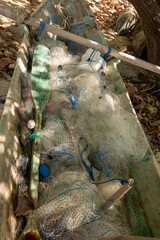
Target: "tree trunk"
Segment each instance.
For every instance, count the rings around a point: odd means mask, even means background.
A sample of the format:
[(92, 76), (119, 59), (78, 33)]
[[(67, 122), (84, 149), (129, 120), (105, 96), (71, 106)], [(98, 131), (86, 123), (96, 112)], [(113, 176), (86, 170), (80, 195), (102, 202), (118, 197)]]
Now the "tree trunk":
[(144, 27), (144, 31), (146, 36), (147, 48), (148, 57), (148, 61), (155, 64), (160, 65), (160, 0), (129, 0), (133, 5), (137, 11), (140, 17), (143, 21)]

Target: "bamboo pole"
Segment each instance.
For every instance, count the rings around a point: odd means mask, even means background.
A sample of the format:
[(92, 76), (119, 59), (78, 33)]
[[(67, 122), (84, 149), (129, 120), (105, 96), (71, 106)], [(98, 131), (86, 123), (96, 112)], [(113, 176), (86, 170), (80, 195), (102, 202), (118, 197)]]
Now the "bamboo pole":
[[(56, 27), (55, 26), (46, 24), (45, 28), (44, 30), (48, 32), (52, 33), (66, 39), (73, 41), (77, 43), (96, 50), (101, 52), (101, 54), (106, 54), (108, 51), (108, 47), (105, 45), (100, 44), (92, 40), (87, 39), (77, 35), (71, 33)], [(118, 51), (112, 48), (110, 54), (112, 56), (119, 59), (129, 63), (145, 69), (151, 71), (155, 73), (160, 74), (160, 66), (158, 66), (140, 59), (126, 53)], [(1, 4), (0, 5), (0, 14), (12, 19), (12, 20), (16, 21), (16, 17), (14, 12), (11, 8), (5, 7)], [(23, 23), (30, 26), (37, 28), (39, 27), (40, 23), (41, 22), (32, 18), (28, 18), (27, 20), (24, 19)], [(24, 16), (24, 11), (23, 14)]]

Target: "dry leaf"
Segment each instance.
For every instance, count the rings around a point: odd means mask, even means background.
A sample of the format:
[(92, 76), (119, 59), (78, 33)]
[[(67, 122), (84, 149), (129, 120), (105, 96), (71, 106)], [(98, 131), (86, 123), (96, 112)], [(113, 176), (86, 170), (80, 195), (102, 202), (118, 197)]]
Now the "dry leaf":
[(158, 127), (160, 124), (160, 120), (156, 120), (158, 121), (155, 121), (149, 124), (152, 126)]
[(4, 68), (3, 69), (7, 67), (8, 65), (12, 63), (12, 59), (4, 57), (0, 59), (0, 68)]
[(139, 88), (140, 89), (144, 89), (148, 86), (147, 85), (146, 83), (142, 83)]
[(34, 210), (36, 206), (36, 204), (34, 200), (31, 196), (28, 196), (28, 193), (19, 193), (18, 198), (18, 203), (15, 213), (17, 217), (20, 216), (26, 216), (29, 212)]
[(4, 52), (4, 55), (9, 58), (13, 57), (13, 53), (7, 50)]
[(133, 98), (135, 94), (135, 87), (133, 86), (128, 86), (127, 89), (130, 97)]
[(11, 63), (8, 67), (8, 69), (14, 70), (13, 69), (15, 68), (16, 64), (14, 62), (12, 65)]
[(158, 109), (149, 104), (148, 103), (146, 107), (150, 113), (151, 114), (156, 114), (158, 110), (156, 110)]

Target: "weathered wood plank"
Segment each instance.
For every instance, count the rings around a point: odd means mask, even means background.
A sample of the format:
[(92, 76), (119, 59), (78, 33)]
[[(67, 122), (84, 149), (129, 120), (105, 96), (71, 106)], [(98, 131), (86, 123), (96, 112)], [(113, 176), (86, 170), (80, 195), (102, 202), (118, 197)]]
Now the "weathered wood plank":
[[(27, 63), (28, 61), (26, 57), (27, 49), (30, 44), (29, 41), (29, 33), (27, 29), (26, 29), (23, 41), (18, 52), (17, 60), (16, 65), (10, 86), (6, 100), (0, 124), (0, 190), (1, 188), (0, 197), (1, 198), (0, 205), (1, 212), (0, 215), (0, 231), (1, 239), (10, 239), (14, 236), (15, 232), (13, 231), (16, 230), (12, 227), (14, 218), (11, 211), (10, 211), (13, 207), (13, 202), (14, 198), (17, 193), (16, 177), (13, 168), (15, 161), (19, 154), (20, 148), (18, 126), (20, 120), (18, 115), (17, 115), (14, 107), (13, 102), (14, 101), (20, 104), (21, 96), (21, 78), (27, 69)], [(10, 221), (10, 224), (7, 222)]]

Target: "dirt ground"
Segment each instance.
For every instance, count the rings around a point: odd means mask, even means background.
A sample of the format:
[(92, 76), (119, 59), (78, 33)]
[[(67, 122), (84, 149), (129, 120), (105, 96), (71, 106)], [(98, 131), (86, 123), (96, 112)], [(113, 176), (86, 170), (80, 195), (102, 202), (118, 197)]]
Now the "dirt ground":
[[(160, 148), (159, 144), (160, 136), (160, 115), (159, 110), (160, 104), (159, 87), (160, 83), (158, 82), (153, 74), (131, 66), (126, 66), (124, 71), (120, 71), (121, 75), (124, 80), (133, 104), (143, 128), (144, 128), (146, 135), (156, 156), (157, 161), (160, 163)], [(2, 113), (5, 99), (14, 69), (18, 50), (23, 37), (23, 33), (20, 26), (19, 26), (12, 21), (4, 17), (0, 16), (0, 117)], [(120, 12), (128, 6), (130, 5), (128, 1), (124, 0), (86, 0), (95, 16), (95, 18), (108, 44), (112, 47), (119, 49), (123, 49), (127, 45), (132, 45), (132, 41), (131, 34), (126, 37), (118, 36), (114, 29), (117, 17)], [(1, 0), (1, 3), (13, 7), (20, 7), (26, 10), (30, 14), (36, 10), (36, 9), (43, 0), (8, 0)], [(134, 51), (129, 53), (134, 55)]]

